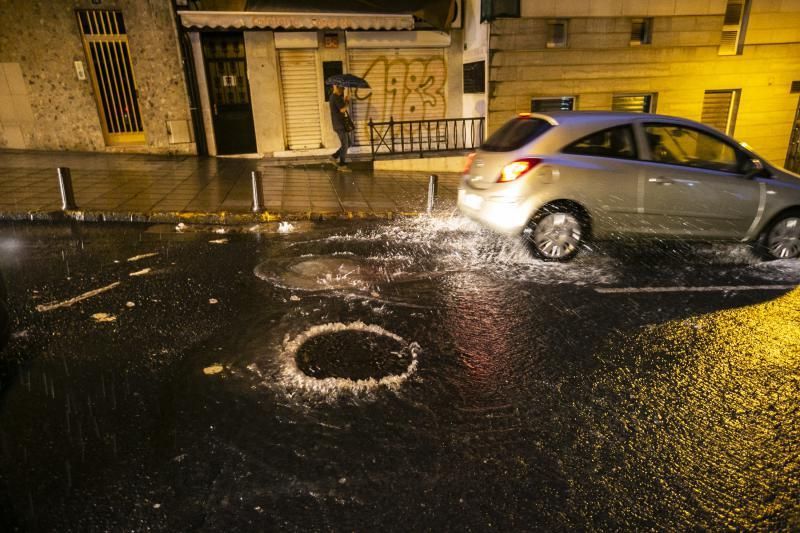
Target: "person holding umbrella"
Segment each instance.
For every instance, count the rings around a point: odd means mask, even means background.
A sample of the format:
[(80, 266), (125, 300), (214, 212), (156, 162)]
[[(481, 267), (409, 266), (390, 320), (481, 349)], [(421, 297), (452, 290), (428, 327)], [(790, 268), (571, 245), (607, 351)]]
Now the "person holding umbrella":
[(340, 148), (331, 155), (333, 159), (338, 159), (339, 169), (345, 171), (349, 170), (346, 164), (346, 156), (349, 145), (349, 134), (347, 128), (347, 104), (350, 98), (344, 95), (342, 86), (334, 84), (332, 93), (329, 99), (332, 126), (340, 141)]
[(332, 126), (334, 130), (339, 138), (341, 145), (339, 149), (332, 154), (332, 158), (339, 160), (339, 166), (341, 170), (349, 170), (346, 166), (346, 157), (347, 151), (350, 145), (349, 133), (354, 130), (354, 125), (352, 120), (348, 114), (347, 105), (349, 101), (349, 97), (344, 95), (344, 88), (370, 88), (369, 84), (363, 78), (350, 74), (338, 74), (330, 77), (326, 80), (326, 85), (333, 86), (333, 91), (329, 99)]

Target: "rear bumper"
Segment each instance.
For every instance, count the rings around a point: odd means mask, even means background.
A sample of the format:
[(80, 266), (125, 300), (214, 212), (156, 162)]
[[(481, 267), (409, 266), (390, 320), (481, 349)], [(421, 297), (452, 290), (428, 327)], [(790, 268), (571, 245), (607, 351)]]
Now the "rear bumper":
[(459, 188), (457, 205), (462, 214), (498, 232), (513, 235), (520, 234), (527, 222), (530, 215), (530, 207), (519, 198), (510, 196), (493, 196), (481, 191), (472, 190), (463, 186)]

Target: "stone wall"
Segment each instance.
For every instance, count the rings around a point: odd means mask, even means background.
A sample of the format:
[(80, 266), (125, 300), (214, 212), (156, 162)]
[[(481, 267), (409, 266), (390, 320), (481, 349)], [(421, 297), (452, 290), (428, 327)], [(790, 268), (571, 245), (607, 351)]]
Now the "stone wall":
[[(723, 20), (719, 1), (692, 3), (672, 2), (672, 11), (686, 14), (653, 17), (652, 45), (630, 46), (630, 16), (568, 17), (568, 47), (550, 50), (545, 47), (547, 16), (564, 14), (578, 3), (596, 5), (589, 2), (538, 2), (544, 16), (496, 20), (491, 28), (489, 127), (493, 131), (516, 113), (530, 111), (532, 97), (577, 96), (577, 110), (610, 110), (613, 94), (657, 93), (656, 112), (700, 120), (705, 90), (740, 89), (741, 93), (734, 135), (771, 161), (781, 165), (785, 160), (792, 124), (798, 105), (798, 95), (790, 93), (791, 81), (800, 80), (800, 3), (763, 0), (753, 0), (743, 54), (736, 56), (720, 56), (718, 52)], [(639, 6), (640, 16), (648, 13), (645, 2), (609, 2), (603, 6)], [(531, 3), (525, 3), (523, 13), (539, 13)], [(765, 30), (771, 27), (777, 30), (772, 36)], [(709, 14), (690, 14), (699, 9)]]
[[(187, 95), (170, 0), (4, 0), (0, 9), (0, 141), (0, 147), (45, 150), (124, 151), (144, 153), (195, 153), (195, 144), (188, 138), (171, 145), (169, 127), (174, 133), (192, 131)], [(120, 147), (106, 145), (76, 16), (76, 9), (116, 9), (122, 12), (126, 26), (133, 72), (136, 80), (139, 105), (145, 132), (145, 143)], [(87, 80), (78, 80), (75, 61), (83, 62)]]

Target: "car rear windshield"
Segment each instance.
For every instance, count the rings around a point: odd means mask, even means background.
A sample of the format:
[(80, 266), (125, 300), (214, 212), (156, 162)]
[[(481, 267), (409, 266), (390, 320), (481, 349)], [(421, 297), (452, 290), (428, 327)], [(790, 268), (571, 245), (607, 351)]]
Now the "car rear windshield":
[(481, 146), (481, 150), (496, 152), (502, 152), (515, 150), (536, 138), (552, 127), (547, 121), (536, 118), (516, 118), (506, 123), (486, 140)]

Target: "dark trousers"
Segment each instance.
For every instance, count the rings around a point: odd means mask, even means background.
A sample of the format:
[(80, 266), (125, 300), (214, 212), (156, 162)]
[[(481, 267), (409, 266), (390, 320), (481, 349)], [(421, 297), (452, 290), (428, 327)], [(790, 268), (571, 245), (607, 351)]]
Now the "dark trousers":
[(336, 129), (335, 131), (340, 141), (340, 147), (333, 155), (334, 158), (338, 158), (341, 165), (345, 164), (347, 151), (349, 147), (349, 133), (342, 129)]

